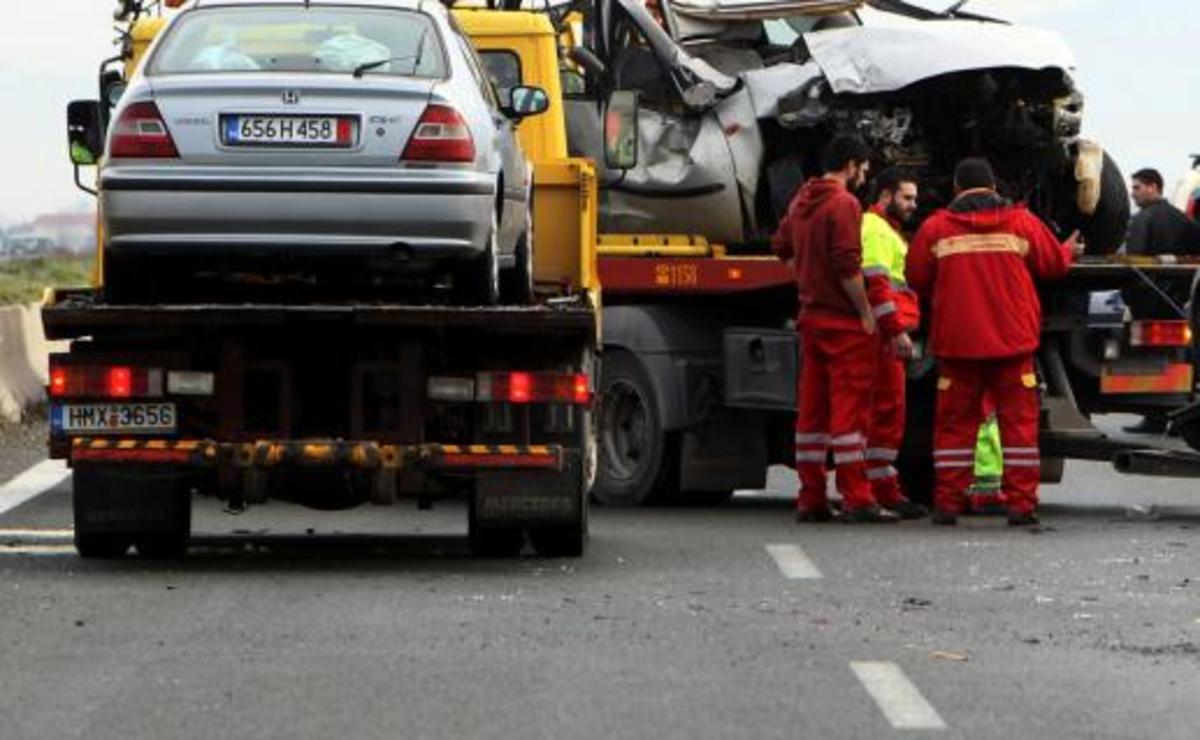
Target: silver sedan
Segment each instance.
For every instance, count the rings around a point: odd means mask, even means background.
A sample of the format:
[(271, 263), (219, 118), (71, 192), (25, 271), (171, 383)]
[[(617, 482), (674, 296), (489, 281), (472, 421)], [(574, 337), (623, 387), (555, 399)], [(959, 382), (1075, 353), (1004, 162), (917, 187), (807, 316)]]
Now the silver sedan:
[(221, 268), (228, 274), (280, 264), (318, 266), (348, 265), (385, 275), (449, 275), (460, 299), (484, 304), (498, 301), (501, 269), (511, 269), (514, 300), (532, 297), (531, 170), (513, 132), (519, 118), (544, 111), (548, 102), (542, 90), (523, 87), (502, 104), (468, 40), (455, 28), (442, 4), (417, 0), (196, 0), (162, 31), (114, 110), (99, 181), (106, 254), (104, 278), (112, 296), (144, 293), (145, 267), (153, 259), (186, 270)]

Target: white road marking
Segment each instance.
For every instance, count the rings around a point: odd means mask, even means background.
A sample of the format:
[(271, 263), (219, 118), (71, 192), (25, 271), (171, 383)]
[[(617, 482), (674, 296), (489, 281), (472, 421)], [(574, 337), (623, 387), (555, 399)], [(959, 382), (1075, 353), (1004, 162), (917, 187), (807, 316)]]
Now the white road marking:
[(851, 662), (850, 667), (879, 707), (894, 729), (947, 729), (946, 723), (896, 664), (889, 662)]
[(0, 487), (0, 516), (57, 485), (70, 475), (64, 460), (47, 460), (36, 464)]
[(7, 542), (31, 540), (41, 542), (63, 540), (73, 540), (74, 532), (73, 528), (47, 528), (43, 529), (31, 528), (0, 528), (0, 545)]
[(818, 579), (822, 578), (821, 572), (813, 562), (798, 545), (790, 544), (769, 544), (765, 546), (768, 553), (776, 563), (779, 569), (786, 578), (795, 580), (806, 579)]
[(9, 547), (0, 545), (0, 556), (21, 555), (46, 556), (63, 556), (68, 555), (73, 556), (77, 553), (73, 544), (23, 544)]

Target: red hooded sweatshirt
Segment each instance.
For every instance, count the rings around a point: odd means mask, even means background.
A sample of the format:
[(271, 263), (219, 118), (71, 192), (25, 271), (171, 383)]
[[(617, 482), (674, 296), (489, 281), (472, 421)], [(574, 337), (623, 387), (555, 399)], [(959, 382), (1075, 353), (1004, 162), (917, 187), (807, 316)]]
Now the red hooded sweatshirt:
[(857, 311), (841, 287), (840, 281), (860, 275), (862, 263), (861, 225), (862, 213), (858, 200), (837, 179), (821, 178), (807, 182), (795, 196), (772, 241), (772, 249), (779, 258), (785, 260), (794, 259), (801, 304), (799, 320), (801, 325), (810, 327), (864, 331)]
[(1039, 345), (1041, 332), (1041, 308), (1034, 281), (1063, 278), (1073, 262), (1073, 255), (1038, 217), (1024, 207), (1011, 205), (991, 191), (969, 191), (958, 198), (951, 206), (932, 215), (917, 232), (907, 258), (906, 275), (910, 285), (918, 294), (931, 299), (931, 352), (938, 357), (954, 359), (993, 359), (1033, 353)]

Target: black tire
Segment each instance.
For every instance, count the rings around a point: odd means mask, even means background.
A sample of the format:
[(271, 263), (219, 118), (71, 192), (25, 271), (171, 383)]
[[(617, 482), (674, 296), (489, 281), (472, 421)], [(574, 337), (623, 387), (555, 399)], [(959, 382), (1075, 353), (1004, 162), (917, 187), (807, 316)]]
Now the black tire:
[(474, 495), (472, 495), (468, 513), (468, 538), (470, 550), (478, 558), (513, 558), (519, 556), (524, 545), (524, 532), (521, 527), (503, 526), (488, 526), (480, 522), (477, 515)]
[(534, 236), (532, 211), (526, 210), (526, 227), (516, 246), (514, 255), (515, 263), (514, 267), (502, 276), (502, 293), (506, 302), (518, 305), (529, 305), (535, 301), (534, 278)]
[(1078, 226), (1085, 241), (1087, 254), (1100, 256), (1114, 254), (1125, 241), (1131, 214), (1130, 200), (1125, 179), (1119, 167), (1109, 154), (1105, 151), (1101, 183), (1101, 196), (1095, 213), (1090, 216), (1081, 217)]
[(185, 470), (156, 468), (142, 470), (81, 464), (76, 466), (73, 478), (72, 501), (76, 550), (82, 558), (110, 558), (123, 556), (133, 543), (141, 556), (153, 558), (175, 558), (184, 556), (190, 538), (192, 489), (197, 479)]
[(130, 546), (130, 539), (123, 535), (107, 533), (93, 533), (81, 532), (77, 529), (74, 535), (74, 543), (77, 553), (81, 558), (90, 559), (114, 559), (124, 557)]
[(458, 302), (463, 305), (495, 306), (500, 302), (500, 273), (498, 259), (498, 230), (499, 226), (497, 216), (493, 212), (491, 228), (483, 254), (459, 266), (455, 278), (455, 290)]
[(593, 497), (601, 504), (617, 506), (647, 505), (662, 502), (670, 497), (677, 459), (661, 421), (661, 413), (651, 381), (638, 359), (629, 352), (617, 350), (609, 353), (602, 364), (600, 381), (597, 431), (599, 448), (597, 478), (593, 490)]

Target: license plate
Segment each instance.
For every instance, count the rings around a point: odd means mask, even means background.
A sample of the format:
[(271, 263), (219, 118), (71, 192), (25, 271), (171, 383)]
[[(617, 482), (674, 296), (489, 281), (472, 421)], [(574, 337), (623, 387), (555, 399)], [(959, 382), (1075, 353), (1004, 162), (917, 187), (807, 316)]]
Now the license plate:
[(177, 420), (175, 403), (135, 403), (131, 404), (82, 404), (56, 405), (51, 408), (51, 430), (57, 434), (84, 433), (142, 434), (174, 433), (176, 429)]
[(345, 148), (353, 145), (355, 123), (350, 117), (318, 116), (303, 117), (290, 116), (229, 115), (222, 117), (222, 136), (224, 144), (232, 146), (271, 146), (334, 147)]

